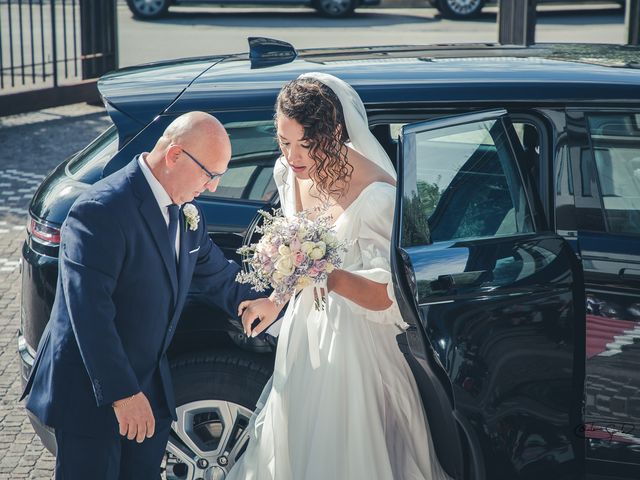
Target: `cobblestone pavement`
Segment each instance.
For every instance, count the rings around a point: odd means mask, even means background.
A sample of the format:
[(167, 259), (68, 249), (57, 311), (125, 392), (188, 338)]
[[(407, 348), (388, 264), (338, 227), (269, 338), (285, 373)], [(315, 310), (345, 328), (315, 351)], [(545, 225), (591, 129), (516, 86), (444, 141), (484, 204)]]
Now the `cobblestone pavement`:
[(53, 168), (66, 158), (83, 147), (105, 129), (110, 123), (103, 108), (84, 104), (78, 104), (30, 113), (0, 118), (0, 230), (0, 480), (11, 479), (48, 480), (52, 478), (55, 459), (43, 446), (33, 430), (18, 399), (21, 392), (20, 367), (17, 351), (17, 332), (19, 327), (20, 283), (19, 263), (21, 246), (24, 239), (28, 204), (38, 185)]

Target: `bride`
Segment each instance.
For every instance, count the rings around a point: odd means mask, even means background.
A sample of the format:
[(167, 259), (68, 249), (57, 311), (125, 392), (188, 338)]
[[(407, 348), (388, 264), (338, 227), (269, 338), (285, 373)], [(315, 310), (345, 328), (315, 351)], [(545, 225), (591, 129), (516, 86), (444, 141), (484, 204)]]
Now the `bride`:
[[(333, 217), (336, 236), (350, 244), (341, 269), (330, 272), (326, 285), (307, 287), (289, 301), (281, 323), (273, 377), (264, 389), (250, 423), (250, 440), (245, 452), (230, 472), (226, 480), (425, 480), (449, 478), (438, 463), (414, 378), (396, 343), (396, 336), (406, 328), (395, 302), (389, 266), (390, 244), (395, 198), (395, 171), (385, 151), (369, 131), (364, 107), (356, 92), (342, 80), (324, 73), (306, 73), (283, 87), (276, 101), (276, 127), (282, 154), (273, 171), (284, 215), (289, 216), (300, 210), (317, 211), (318, 206)], [(255, 335), (270, 327), (282, 309), (271, 298), (242, 302), (239, 307), (246, 334)], [(324, 311), (313, 307), (318, 295), (327, 298)], [(255, 319), (261, 321), (252, 329)]]

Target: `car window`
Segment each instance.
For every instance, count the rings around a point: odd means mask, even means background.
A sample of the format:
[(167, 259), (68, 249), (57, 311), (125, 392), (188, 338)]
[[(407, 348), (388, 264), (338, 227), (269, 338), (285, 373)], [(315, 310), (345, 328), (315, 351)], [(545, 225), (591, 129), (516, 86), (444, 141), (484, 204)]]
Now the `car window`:
[[(516, 162), (501, 123), (495, 119), (476, 123), (449, 127), (416, 133), (413, 147), (415, 152), (415, 198), (404, 198), (409, 204), (404, 209), (419, 215), (426, 220), (431, 242), (436, 242), (524, 233), (534, 231), (526, 201), (524, 189), (516, 169)], [(420, 234), (412, 237), (409, 243), (420, 244)]]
[(266, 202), (270, 201), (277, 191), (272, 174), (274, 163), (279, 154), (275, 131), (274, 123), (272, 119), (263, 121), (231, 122), (224, 124), (232, 144), (232, 156), (227, 173), (222, 177), (215, 192), (204, 191), (201, 197), (208, 197), (238, 199)]
[(131, 162), (134, 157), (144, 152), (150, 152), (154, 147), (166, 128), (176, 117), (172, 115), (162, 115), (157, 117), (150, 123), (143, 128), (120, 149), (110, 162), (105, 165), (102, 174), (105, 177), (124, 167), (126, 165)]
[(608, 231), (615, 233), (623, 233), (640, 234), (640, 113), (622, 113), (618, 114), (607, 114), (587, 115), (588, 126), (596, 169)]
[(112, 125), (85, 148), (77, 154), (71, 159), (66, 168), (67, 174), (78, 181), (88, 183), (93, 183), (101, 177), (104, 166), (115, 156), (118, 151), (118, 133), (116, 127)]
[[(518, 122), (514, 121), (513, 125), (517, 136), (524, 149), (530, 146), (539, 154), (539, 135), (534, 125), (528, 122)], [(395, 142), (400, 135), (401, 135), (402, 127), (408, 123), (389, 123), (390, 132), (390, 136)], [(469, 141), (470, 137), (468, 136), (456, 138), (454, 135), (450, 141)], [(468, 135), (474, 135), (472, 133)]]
[[(541, 141), (541, 134), (537, 126), (533, 122), (513, 120), (512, 123), (517, 137), (520, 142), (523, 152), (523, 158), (521, 164), (527, 170), (537, 188), (539, 180)], [(397, 139), (401, 134), (402, 127), (407, 123), (390, 123), (389, 128), (391, 142), (397, 143)], [(449, 140), (452, 142), (459, 142), (463, 138), (454, 136)], [(469, 141), (472, 139), (467, 136), (464, 141)]]

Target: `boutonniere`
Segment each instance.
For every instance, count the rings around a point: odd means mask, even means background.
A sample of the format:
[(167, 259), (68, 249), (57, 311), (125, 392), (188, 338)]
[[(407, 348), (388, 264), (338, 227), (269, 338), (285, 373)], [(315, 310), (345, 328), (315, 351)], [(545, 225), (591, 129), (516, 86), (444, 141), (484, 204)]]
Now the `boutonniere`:
[(199, 224), (200, 218), (198, 210), (192, 203), (186, 203), (183, 208), (183, 213), (185, 217), (187, 226), (193, 231), (197, 230)]

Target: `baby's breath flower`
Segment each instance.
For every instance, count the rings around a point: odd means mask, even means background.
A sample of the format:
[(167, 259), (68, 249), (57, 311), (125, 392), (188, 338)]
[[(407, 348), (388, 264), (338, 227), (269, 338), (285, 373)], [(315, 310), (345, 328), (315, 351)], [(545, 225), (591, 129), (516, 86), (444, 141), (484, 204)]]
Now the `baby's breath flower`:
[(312, 221), (309, 217), (309, 212), (304, 211), (289, 217), (284, 217), (280, 209), (272, 212), (259, 211), (264, 220), (262, 225), (256, 228), (256, 232), (263, 234), (259, 242), (241, 247), (237, 251), (243, 258), (244, 270), (238, 274), (236, 280), (241, 283), (250, 283), (254, 290), (261, 292), (270, 288), (274, 290), (274, 295), (276, 303), (282, 303), (297, 291), (312, 285), (314, 281), (324, 282), (328, 274), (342, 265), (342, 257), (346, 251), (346, 244), (339, 241), (335, 234), (330, 216), (321, 214)]

